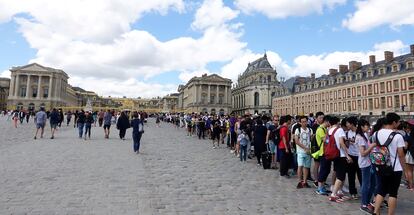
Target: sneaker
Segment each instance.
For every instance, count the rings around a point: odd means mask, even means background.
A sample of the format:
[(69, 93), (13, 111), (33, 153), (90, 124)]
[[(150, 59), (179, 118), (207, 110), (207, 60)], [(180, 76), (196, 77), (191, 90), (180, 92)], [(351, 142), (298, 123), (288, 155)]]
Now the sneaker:
[(35, 135), (34, 137), (35, 141), (37, 138)]
[(240, 154), (236, 154), (238, 155), (235, 157), (239, 158), (240, 156)]
[(388, 209), (389, 207), (388, 202), (389, 201), (385, 200), (384, 199), (383, 204), (382, 206)]
[(317, 189), (316, 192), (318, 195), (325, 195), (325, 196), (329, 195), (329, 194), (326, 189), (327, 188), (323, 188), (321, 189)]
[(230, 153), (234, 153), (235, 151), (234, 150), (230, 150)]
[(215, 145), (214, 147), (213, 145), (213, 149), (216, 149)]
[(304, 188), (303, 183), (304, 182), (300, 182), (298, 183), (296, 188), (299, 189)]
[(319, 182), (315, 181), (312, 183), (315, 188), (318, 188), (318, 183)]
[(373, 208), (368, 207), (371, 205), (367, 206), (363, 205), (360, 207), (360, 211), (365, 212), (367, 214), (372, 214), (375, 212), (371, 209)]
[(328, 200), (330, 201), (337, 202), (340, 198), (337, 196), (329, 196)]

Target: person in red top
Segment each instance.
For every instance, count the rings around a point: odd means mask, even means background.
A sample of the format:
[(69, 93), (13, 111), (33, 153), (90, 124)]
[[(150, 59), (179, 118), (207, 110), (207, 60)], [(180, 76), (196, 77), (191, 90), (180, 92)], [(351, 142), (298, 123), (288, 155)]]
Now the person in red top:
[(280, 140), (279, 145), (278, 145), (281, 152), (280, 165), (280, 176), (284, 176), (288, 178), (289, 178), (288, 172), (290, 159), (291, 159), (290, 146), (289, 144), (290, 140), (289, 135), (289, 131), (288, 127), (290, 126), (291, 122), (291, 117), (292, 116), (288, 115), (286, 116), (282, 116), (280, 120), (281, 127), (280, 130)]

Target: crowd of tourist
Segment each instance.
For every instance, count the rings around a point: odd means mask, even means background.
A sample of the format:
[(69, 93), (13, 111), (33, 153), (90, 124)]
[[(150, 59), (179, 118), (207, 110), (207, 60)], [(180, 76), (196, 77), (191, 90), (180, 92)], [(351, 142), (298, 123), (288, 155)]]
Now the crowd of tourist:
[[(360, 200), (360, 210), (368, 214), (380, 214), (380, 207), (388, 207), (388, 214), (394, 214), (397, 202), (398, 190), (401, 185), (406, 186), (408, 190), (413, 191), (414, 145), (414, 120), (402, 121), (399, 115), (395, 113), (389, 113), (384, 117), (379, 119), (371, 125), (365, 118), (353, 116), (343, 118), (318, 112), (314, 115), (292, 117), (288, 115), (284, 116), (248, 116), (197, 114), (161, 114), (156, 116), (158, 127), (161, 121), (170, 123), (178, 129), (185, 128), (187, 136), (211, 141), (213, 149), (220, 148), (220, 144), (227, 147), (234, 156), (239, 157), (241, 162), (246, 163), (246, 159), (256, 157), (257, 165), (261, 165), (265, 168), (278, 169), (281, 177), (290, 178), (295, 175), (298, 182), (296, 189), (315, 187), (315, 194), (326, 196), (329, 201), (340, 203), (350, 200)], [(327, 184), (328, 175), (332, 175), (331, 185)], [(347, 177), (348, 187), (343, 186)], [(361, 190), (357, 191), (356, 180)], [(383, 200), (388, 195), (388, 201)]]
[(79, 138), (86, 140), (91, 138), (92, 127), (103, 127), (104, 131), (104, 138), (109, 140), (111, 126), (114, 124), (119, 131), (119, 137), (121, 140), (125, 140), (126, 130), (132, 128), (132, 132), (133, 148), (135, 153), (139, 154), (141, 136), (144, 132), (144, 122), (148, 115), (144, 112), (117, 111), (113, 110), (87, 111), (83, 110), (69, 111), (65, 112), (61, 109), (54, 108), (46, 112), (44, 108), (40, 108), (37, 112), (24, 110), (2, 111), (1, 115), (7, 117), (7, 121), (13, 121), (13, 126), (17, 129), (19, 122), (23, 124), (25, 120), (28, 124), (31, 118), (32, 118), (37, 128), (33, 139), (37, 139), (40, 134), (40, 138), (44, 138), (44, 131), (47, 123), (49, 120), (50, 132), (51, 134), (50, 139), (54, 139), (56, 132), (63, 125), (66, 118), (66, 127), (71, 126), (72, 119), (73, 117), (73, 127), (77, 129)]

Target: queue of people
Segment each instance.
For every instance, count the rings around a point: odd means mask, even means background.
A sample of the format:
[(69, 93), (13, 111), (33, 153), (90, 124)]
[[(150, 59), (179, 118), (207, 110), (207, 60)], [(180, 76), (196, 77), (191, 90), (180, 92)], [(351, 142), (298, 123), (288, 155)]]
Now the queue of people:
[[(322, 196), (327, 196), (327, 200), (338, 203), (343, 203), (349, 200), (360, 201), (360, 211), (369, 214), (380, 214), (380, 209), (384, 207), (388, 208), (388, 214), (394, 214), (397, 203), (398, 191), (402, 184), (410, 191), (414, 191), (413, 177), (414, 161), (414, 120), (402, 121), (399, 115), (395, 113), (389, 113), (384, 117), (379, 119), (371, 125), (368, 120), (362, 117), (351, 116), (343, 118), (318, 112), (314, 115), (292, 117), (288, 115), (284, 116), (246, 116), (198, 114), (177, 114), (157, 115), (157, 121), (163, 121), (171, 123), (177, 128), (185, 128), (187, 137), (195, 136), (200, 139), (210, 139), (213, 149), (219, 148), (226, 143), (227, 147), (231, 153), (240, 158), (241, 162), (246, 163), (246, 158), (257, 158), (257, 165), (261, 165), (265, 168), (278, 169), (281, 177), (291, 179), (295, 175), (298, 181), (297, 189), (316, 187), (315, 193)], [(331, 176), (331, 185), (327, 184), (329, 175)], [(344, 186), (347, 178), (348, 187)], [(357, 190), (357, 179), (360, 189)]]

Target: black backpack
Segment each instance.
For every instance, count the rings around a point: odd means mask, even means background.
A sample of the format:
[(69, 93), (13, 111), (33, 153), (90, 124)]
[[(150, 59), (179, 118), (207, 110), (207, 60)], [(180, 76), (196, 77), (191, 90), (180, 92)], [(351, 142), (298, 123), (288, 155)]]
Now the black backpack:
[[(312, 154), (320, 150), (320, 146), (318, 144), (316, 138), (316, 133), (319, 128), (319, 126), (316, 130), (316, 131), (311, 139), (311, 145), (310, 149), (311, 153)], [(326, 128), (323, 128), (323, 129), (326, 135), (326, 132), (327, 134)], [(322, 142), (321, 144), (323, 144)]]

